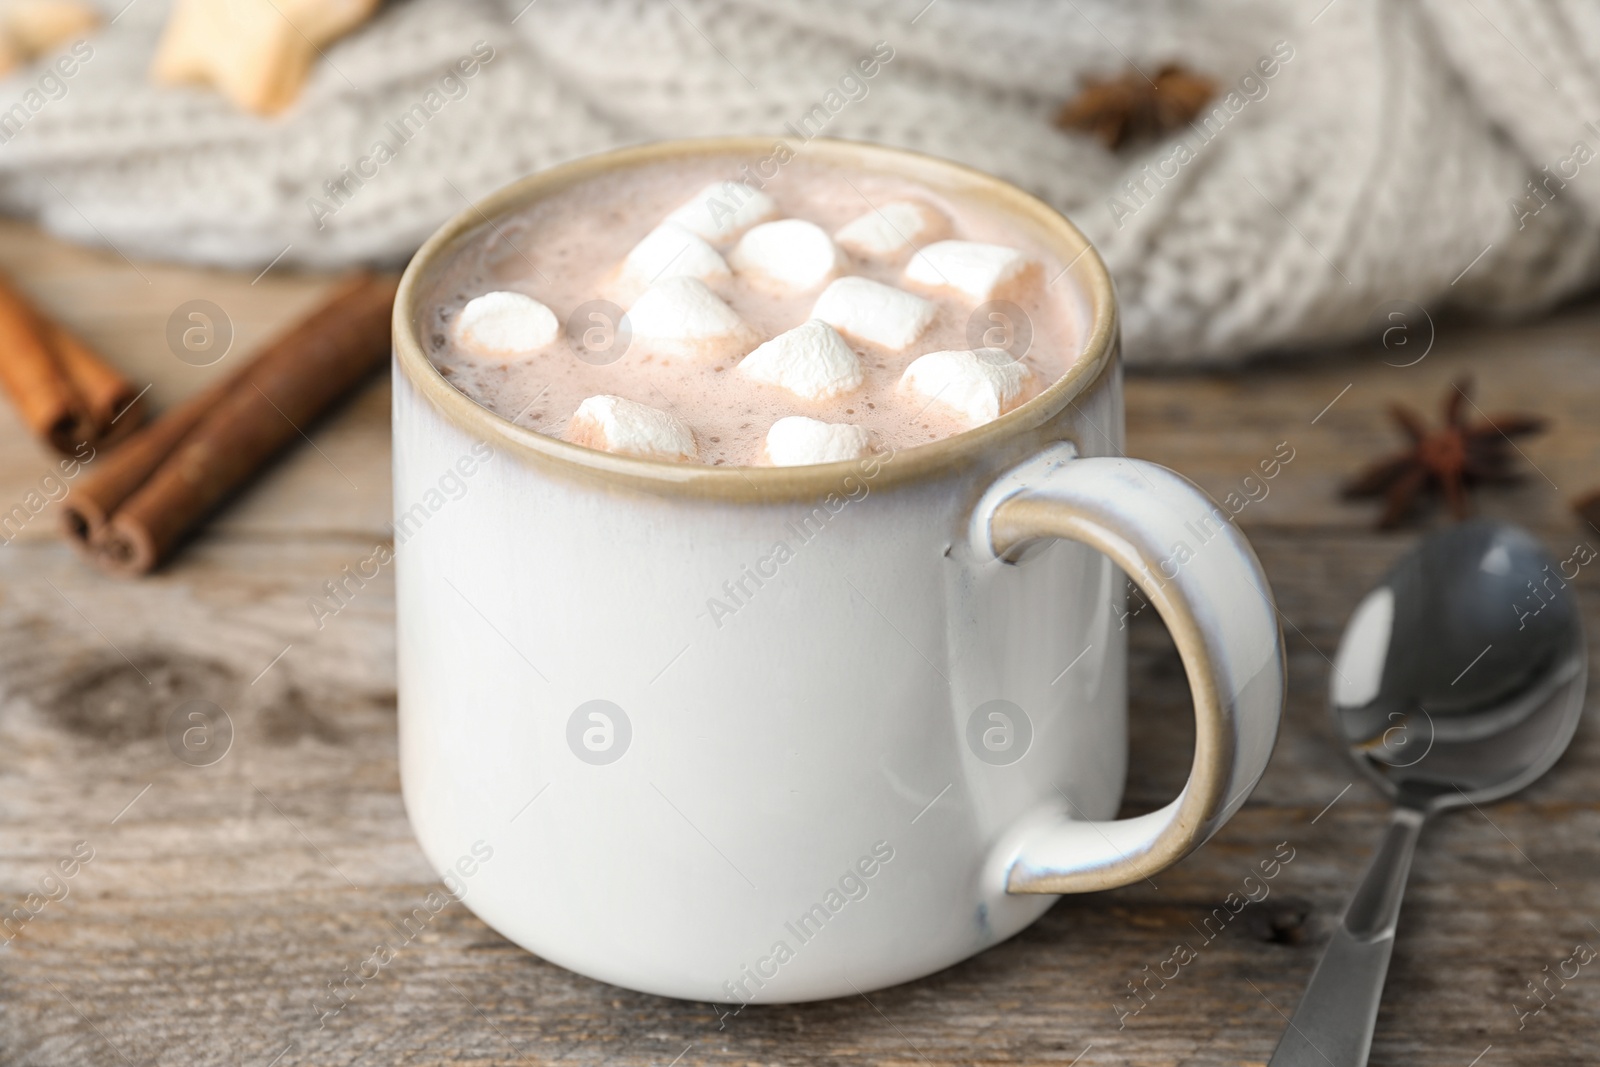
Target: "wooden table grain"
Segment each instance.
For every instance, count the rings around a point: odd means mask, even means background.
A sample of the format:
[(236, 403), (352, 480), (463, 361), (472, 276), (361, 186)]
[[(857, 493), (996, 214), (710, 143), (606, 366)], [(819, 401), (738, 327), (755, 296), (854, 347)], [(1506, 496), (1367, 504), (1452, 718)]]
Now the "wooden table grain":
[[(1539, 410), (1552, 420), (1550, 433), (1521, 444), (1528, 481), (1482, 498), (1482, 511), (1525, 523), (1562, 557), (1600, 533), (1580, 526), (1567, 504), (1600, 483), (1600, 305), (1577, 305), (1532, 325), (1437, 324), (1413, 316), (1406, 349), (1369, 345), (1246, 369), (1127, 383), (1129, 451), (1184, 472), (1215, 496), (1251, 498), (1238, 519), (1260, 552), (1282, 610), (1289, 652), (1290, 702), (1272, 765), (1245, 807), (1211, 844), (1150, 883), (1061, 901), (1038, 924), (980, 956), (918, 982), (872, 995), (725, 1015), (712, 1005), (655, 999), (571, 974), (516, 948), (457, 903), (404, 939), (397, 924), (440, 887), (411, 837), (397, 786), (392, 581), (386, 570), (322, 627), (307, 604), (345, 566), (389, 539), (388, 383), (381, 378), (311, 429), (316, 447), (296, 448), (209, 526), (172, 566), (137, 583), (90, 572), (55, 535), (53, 505), (9, 531), (0, 549), (0, 1064), (1263, 1064), (1375, 842), (1385, 809), (1371, 787), (1358, 781), (1331, 736), (1323, 701), (1330, 660), (1344, 618), (1415, 534), (1372, 533), (1373, 508), (1336, 499), (1339, 478), (1396, 443), (1384, 406), (1394, 399), (1432, 408), (1451, 379), (1471, 373), (1484, 409)], [(1600, 1021), (1600, 738), (1588, 720), (1548, 778), (1517, 798), (1441, 818), (1424, 837), (1373, 1053), (1374, 1064), (1591, 1065)], [(0, 268), (170, 405), (318, 298), (328, 279), (270, 272), (260, 278), (128, 261), (0, 224)], [(1132, 617), (1133, 748), (1125, 812), (1149, 810), (1174, 795), (1191, 759), (1192, 726), (1177, 656), (1152, 611)], [(175, 759), (165, 737), (171, 710), (189, 698), (213, 700), (230, 711), (232, 747), (202, 768)], [(218, 365), (198, 369), (176, 358), (167, 341), (168, 318), (185, 301), (205, 299), (226, 310), (234, 348)], [(43, 491), (53, 461), (0, 410), (0, 511)], [(379, 943), (402, 946), (327, 1016), (329, 984), (358, 971)], [(1261, 897), (1245, 880), (1263, 859), (1291, 854), (1265, 896), (1216, 921), (1230, 893)], [(1600, 631), (1600, 568), (1591, 565), (1575, 581), (1592, 639)], [(1265, 488), (1243, 480), (1282, 445), (1294, 457)]]

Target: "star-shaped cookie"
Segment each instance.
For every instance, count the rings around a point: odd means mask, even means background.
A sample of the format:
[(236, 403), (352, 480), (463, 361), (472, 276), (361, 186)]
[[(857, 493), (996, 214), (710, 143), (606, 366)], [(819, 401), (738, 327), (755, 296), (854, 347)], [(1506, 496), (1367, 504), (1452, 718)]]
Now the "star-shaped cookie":
[(258, 114), (275, 114), (294, 102), (322, 48), (372, 16), (381, 0), (176, 0), (150, 72), (159, 84), (210, 83), (238, 106)]

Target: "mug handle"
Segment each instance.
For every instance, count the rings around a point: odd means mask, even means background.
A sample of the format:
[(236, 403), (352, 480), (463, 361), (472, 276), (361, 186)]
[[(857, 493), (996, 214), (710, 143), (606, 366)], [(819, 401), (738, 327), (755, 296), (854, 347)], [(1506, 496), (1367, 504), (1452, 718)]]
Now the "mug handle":
[(1103, 890), (1135, 882), (1175, 863), (1210, 838), (1243, 802), (1264, 772), (1275, 741), (1286, 691), (1283, 641), (1272, 594), (1256, 556), (1229, 516), (1193, 483), (1161, 465), (1122, 457), (1077, 457), (1076, 447), (1064, 442), (1053, 445), (996, 482), (980, 502), (972, 530), (980, 552), (1011, 562), (1030, 544), (1053, 539), (1070, 539), (1098, 550), (1123, 569), (1164, 620), (1179, 651), (1191, 688), (1196, 718), (1194, 759), (1188, 781), (1175, 799), (1161, 809), (1135, 818), (1096, 821), (1057, 812), (1018, 828), (1003, 857), (1007, 892), (1059, 894)]

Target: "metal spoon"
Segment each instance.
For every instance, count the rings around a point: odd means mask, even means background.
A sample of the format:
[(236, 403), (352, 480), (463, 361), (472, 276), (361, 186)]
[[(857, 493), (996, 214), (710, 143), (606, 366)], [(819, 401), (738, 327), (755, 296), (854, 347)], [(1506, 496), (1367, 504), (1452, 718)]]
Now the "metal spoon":
[(1393, 819), (1270, 1062), (1269, 1067), (1360, 1067), (1367, 1062), (1403, 893), (1421, 826), (1436, 811), (1496, 801), (1525, 787), (1549, 769), (1566, 749), (1581, 716), (1587, 671), (1586, 649), (1576, 605), (1560, 565), (1525, 530), (1506, 524), (1474, 519), (1432, 534), (1406, 555), (1358, 605), (1340, 642), (1330, 686), (1332, 716), (1358, 766), (1396, 803)]

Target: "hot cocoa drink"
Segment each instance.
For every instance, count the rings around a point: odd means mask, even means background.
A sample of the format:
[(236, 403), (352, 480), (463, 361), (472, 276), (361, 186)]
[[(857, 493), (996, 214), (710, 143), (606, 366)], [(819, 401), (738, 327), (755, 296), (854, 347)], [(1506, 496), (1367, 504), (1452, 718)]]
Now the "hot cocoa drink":
[(980, 205), (901, 179), (797, 158), (768, 180), (742, 180), (739, 159), (660, 163), (590, 179), (487, 227), (448, 261), (425, 298), (430, 357), (456, 389), (509, 420), (583, 446), (660, 460), (743, 466), (792, 465), (837, 461), (927, 443), (993, 420), (1034, 397), (1071, 367), (1083, 342), (1063, 265), (1022, 228)]

